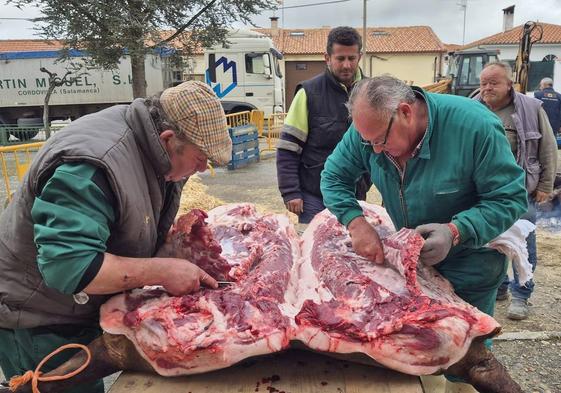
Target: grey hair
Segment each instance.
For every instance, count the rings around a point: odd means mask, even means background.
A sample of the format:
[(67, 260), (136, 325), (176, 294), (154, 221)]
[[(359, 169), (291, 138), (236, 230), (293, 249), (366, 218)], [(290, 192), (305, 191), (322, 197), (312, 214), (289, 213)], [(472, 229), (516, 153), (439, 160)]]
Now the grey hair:
[(186, 138), (184, 133), (180, 131), (180, 130), (176, 123), (170, 120), (168, 116), (162, 106), (160, 99), (162, 92), (159, 92), (145, 99), (144, 103), (151, 117), (155, 127), (159, 134), (167, 130), (172, 130), (178, 139), (186, 143)]
[(500, 68), (504, 70), (507, 78), (510, 81), (512, 81), (513, 75), (512, 67), (507, 63), (506, 62), (498, 61), (494, 61), (487, 63), (483, 68), (483, 70), (488, 68), (492, 66), (495, 66)]
[(545, 86), (553, 86), (553, 79), (549, 77), (545, 77), (540, 81), (540, 85)]
[(412, 88), (400, 80), (388, 74), (375, 77), (362, 79), (355, 85), (350, 95), (348, 103), (346, 105), (350, 114), (356, 101), (360, 97), (365, 98), (370, 106), (377, 111), (391, 116), (401, 102), (405, 102), (411, 104), (415, 102), (416, 98)]

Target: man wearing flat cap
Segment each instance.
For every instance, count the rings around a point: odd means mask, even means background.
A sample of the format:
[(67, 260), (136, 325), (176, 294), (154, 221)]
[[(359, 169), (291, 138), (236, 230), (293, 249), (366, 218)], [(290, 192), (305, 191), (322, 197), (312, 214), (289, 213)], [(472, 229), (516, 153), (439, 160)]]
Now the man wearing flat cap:
[[(224, 113), (219, 101), (207, 85), (199, 82), (186, 82), (153, 97), (135, 100), (129, 105), (118, 105), (81, 118), (50, 138), (37, 154), (12, 200), (0, 217), (0, 365), (6, 379), (34, 368), (43, 358), (61, 345), (71, 342), (86, 344), (101, 333), (98, 326), (99, 308), (111, 294), (148, 285), (161, 285), (172, 295), (181, 295), (197, 290), (201, 284), (216, 288), (216, 281), (197, 266), (184, 259), (158, 256), (158, 252), (176, 216), (183, 186), (188, 177), (207, 168), (207, 159), (217, 165), (225, 165), (231, 157), (231, 145)], [(99, 382), (88, 386), (77, 386), (73, 392), (103, 392), (103, 383)], [(44, 371), (48, 371), (67, 359), (63, 355), (48, 363)]]

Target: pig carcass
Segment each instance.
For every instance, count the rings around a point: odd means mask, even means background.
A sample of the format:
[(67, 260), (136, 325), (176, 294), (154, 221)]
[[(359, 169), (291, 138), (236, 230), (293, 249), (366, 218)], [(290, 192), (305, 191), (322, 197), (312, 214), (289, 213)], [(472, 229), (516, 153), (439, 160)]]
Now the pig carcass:
[[(159, 288), (140, 289), (113, 297), (101, 308), (101, 324), (106, 333), (90, 345), (94, 354), (93, 368), (103, 370), (104, 375), (117, 370), (151, 370), (165, 376), (191, 374), (227, 367), (247, 357), (280, 351), (288, 347), (291, 341), (298, 341), (315, 350), (338, 353), (362, 353), (384, 366), (410, 374), (423, 375), (444, 372), (461, 377), (482, 392), (521, 392), (520, 388), (483, 344), (483, 340), (498, 333), (501, 328), (494, 319), (464, 302), (455, 295), (450, 284), (433, 269), (417, 262), (424, 240), (412, 230), (403, 229), (396, 233), (384, 210), (378, 206), (362, 204), (366, 217), (383, 239), (385, 264), (377, 265), (355, 254), (347, 232), (327, 210), (319, 214), (299, 238), (285, 216), (258, 213), (251, 204), (221, 206), (209, 212), (206, 226), (204, 212), (194, 211), (179, 219), (171, 232), (166, 246), (168, 255), (188, 256), (218, 278), (234, 280), (234, 285), (216, 290), (208, 289), (180, 297), (171, 297)], [(84, 360), (84, 354), (79, 354), (51, 374), (59, 375)], [(75, 383), (103, 375), (87, 370), (73, 379)], [(42, 384), (42, 391), (60, 391), (62, 385), (48, 382)]]

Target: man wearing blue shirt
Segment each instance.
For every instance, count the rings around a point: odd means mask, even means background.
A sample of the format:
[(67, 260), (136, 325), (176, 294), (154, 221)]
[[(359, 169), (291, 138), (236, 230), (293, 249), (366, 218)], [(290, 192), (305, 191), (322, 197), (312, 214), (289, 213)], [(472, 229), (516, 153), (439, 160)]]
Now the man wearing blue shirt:
[(542, 101), (543, 103), (542, 107), (545, 111), (547, 115), (554, 133), (554, 134), (558, 135), (561, 128), (561, 94), (557, 92), (553, 89), (553, 80), (548, 77), (541, 79), (540, 86), (540, 90), (535, 92), (534, 93), (534, 97)]

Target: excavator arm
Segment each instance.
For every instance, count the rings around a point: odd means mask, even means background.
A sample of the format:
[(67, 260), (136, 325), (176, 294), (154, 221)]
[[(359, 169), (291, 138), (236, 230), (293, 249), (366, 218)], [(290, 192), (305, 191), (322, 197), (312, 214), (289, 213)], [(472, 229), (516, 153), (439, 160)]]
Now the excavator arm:
[(532, 44), (541, 40), (543, 33), (543, 27), (535, 22), (529, 21), (524, 24), (521, 40), (520, 40), (518, 53), (514, 64), (513, 73), (514, 89), (519, 92), (526, 93), (528, 85), (528, 79), (530, 64), (530, 55)]

